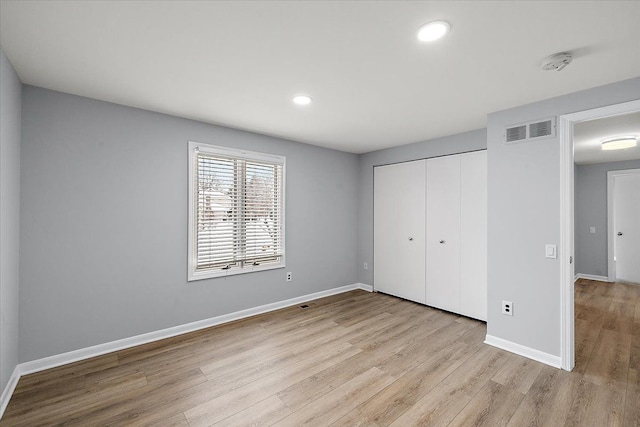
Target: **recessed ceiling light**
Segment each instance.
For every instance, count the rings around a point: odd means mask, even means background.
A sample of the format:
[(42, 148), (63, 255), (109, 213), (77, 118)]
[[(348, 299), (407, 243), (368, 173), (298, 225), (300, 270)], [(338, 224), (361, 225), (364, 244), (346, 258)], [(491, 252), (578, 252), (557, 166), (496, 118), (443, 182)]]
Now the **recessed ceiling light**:
[(418, 31), (417, 36), (420, 41), (429, 42), (439, 39), (448, 33), (451, 27), (449, 23), (445, 21), (434, 21), (426, 24), (420, 27)]
[(308, 96), (304, 95), (298, 95), (293, 98), (293, 102), (298, 105), (307, 105), (311, 103), (312, 102), (312, 98)]
[(607, 139), (602, 141), (601, 146), (602, 150), (617, 150), (629, 148), (637, 146), (637, 137), (633, 136), (624, 136), (622, 137), (615, 137)]

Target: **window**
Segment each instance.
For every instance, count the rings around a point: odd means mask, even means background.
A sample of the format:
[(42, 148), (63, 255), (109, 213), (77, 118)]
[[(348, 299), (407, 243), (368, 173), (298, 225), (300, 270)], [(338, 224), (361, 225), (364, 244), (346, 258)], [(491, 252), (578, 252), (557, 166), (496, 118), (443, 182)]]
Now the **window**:
[(285, 158), (281, 156), (252, 152), (189, 142), (189, 281), (221, 276), (285, 267), (284, 228), (284, 188)]

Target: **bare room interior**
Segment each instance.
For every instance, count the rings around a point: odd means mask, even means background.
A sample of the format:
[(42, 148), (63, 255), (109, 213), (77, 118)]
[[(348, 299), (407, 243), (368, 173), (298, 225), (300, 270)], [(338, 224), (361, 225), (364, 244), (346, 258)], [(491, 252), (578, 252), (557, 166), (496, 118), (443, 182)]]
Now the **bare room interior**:
[(640, 1), (35, 1), (0, 0), (0, 426), (499, 426), (640, 426)]

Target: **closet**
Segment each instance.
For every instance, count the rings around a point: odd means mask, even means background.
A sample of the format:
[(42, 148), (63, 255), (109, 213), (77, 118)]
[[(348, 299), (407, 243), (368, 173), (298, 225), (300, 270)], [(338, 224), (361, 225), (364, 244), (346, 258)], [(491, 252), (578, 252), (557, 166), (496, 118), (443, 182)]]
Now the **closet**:
[(486, 150), (383, 166), (374, 168), (374, 290), (486, 321), (486, 267), (487, 181)]

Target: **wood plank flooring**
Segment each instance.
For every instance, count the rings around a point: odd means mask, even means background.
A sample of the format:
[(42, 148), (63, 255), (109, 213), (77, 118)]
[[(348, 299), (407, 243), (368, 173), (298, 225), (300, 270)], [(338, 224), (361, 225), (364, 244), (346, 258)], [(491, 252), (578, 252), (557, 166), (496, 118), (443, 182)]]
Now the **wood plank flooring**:
[(381, 294), (355, 291), (314, 301), (306, 308), (294, 307), (98, 357), (21, 378), (0, 425), (5, 426), (242, 426), (246, 425), (275, 426), (407, 426), (411, 425), (492, 426), (640, 426), (640, 287), (582, 280), (576, 283), (576, 368), (571, 374), (483, 344), (486, 328), (484, 323)]

